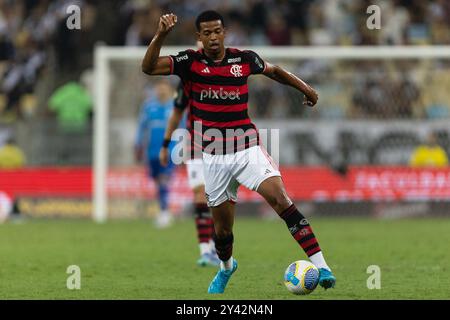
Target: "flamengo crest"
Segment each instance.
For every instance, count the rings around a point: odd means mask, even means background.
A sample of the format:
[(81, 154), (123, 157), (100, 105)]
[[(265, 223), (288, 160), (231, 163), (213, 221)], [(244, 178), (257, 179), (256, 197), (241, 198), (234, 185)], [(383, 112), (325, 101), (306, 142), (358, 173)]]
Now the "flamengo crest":
[(242, 71), (242, 67), (241, 65), (233, 64), (230, 69), (230, 73), (234, 75), (235, 77), (239, 77), (243, 76)]

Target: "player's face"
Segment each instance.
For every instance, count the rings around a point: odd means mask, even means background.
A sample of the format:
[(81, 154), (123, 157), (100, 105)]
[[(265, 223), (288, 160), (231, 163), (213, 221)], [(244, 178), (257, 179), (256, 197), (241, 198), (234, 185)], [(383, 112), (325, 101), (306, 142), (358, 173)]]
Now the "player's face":
[(200, 30), (201, 31), (197, 32), (198, 40), (202, 42), (205, 51), (214, 55), (218, 55), (224, 51), (224, 46), (225, 30), (220, 20), (216, 20), (212, 21), (204, 22), (200, 23)]

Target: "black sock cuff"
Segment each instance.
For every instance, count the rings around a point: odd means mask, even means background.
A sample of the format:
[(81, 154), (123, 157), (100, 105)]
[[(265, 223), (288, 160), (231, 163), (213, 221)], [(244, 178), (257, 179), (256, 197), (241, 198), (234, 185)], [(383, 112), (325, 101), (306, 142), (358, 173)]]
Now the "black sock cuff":
[(195, 204), (195, 215), (200, 218), (211, 217), (210, 211), (208, 206), (206, 205), (208, 204), (197, 204), (199, 203)]
[(213, 237), (215, 244), (216, 251), (218, 256), (221, 261), (225, 261), (229, 260), (232, 255), (234, 238), (232, 233), (230, 233), (230, 234), (224, 237), (221, 238), (217, 237), (214, 233)]
[(280, 217), (284, 220), (288, 219), (291, 215), (297, 211), (298, 212), (297, 208), (296, 208), (295, 204), (293, 204), (286, 209), (280, 214)]
[(305, 226), (309, 226), (309, 222), (308, 221), (304, 216), (296, 207), (293, 203), (292, 205), (280, 214), (280, 217), (285, 221), (289, 228), (293, 226), (298, 224), (300, 228), (301, 227)]

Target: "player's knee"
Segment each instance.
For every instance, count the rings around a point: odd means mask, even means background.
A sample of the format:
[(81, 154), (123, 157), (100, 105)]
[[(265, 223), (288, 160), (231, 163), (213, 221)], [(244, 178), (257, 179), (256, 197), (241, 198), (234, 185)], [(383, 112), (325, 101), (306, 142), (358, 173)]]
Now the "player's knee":
[(194, 202), (197, 203), (207, 203), (205, 195), (205, 192), (204, 185), (200, 185), (192, 189), (193, 190), (194, 198)]
[(284, 192), (280, 191), (278, 191), (273, 193), (266, 197), (267, 202), (278, 212), (290, 206), (292, 202), (291, 201)]

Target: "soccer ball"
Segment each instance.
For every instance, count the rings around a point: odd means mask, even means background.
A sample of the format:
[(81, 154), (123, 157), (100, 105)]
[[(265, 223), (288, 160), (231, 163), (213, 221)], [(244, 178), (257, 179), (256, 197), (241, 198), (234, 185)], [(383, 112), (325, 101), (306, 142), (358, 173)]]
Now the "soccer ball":
[(294, 262), (289, 265), (285, 272), (284, 277), (284, 282), (288, 290), (293, 293), (299, 295), (303, 295), (310, 294), (316, 287), (319, 281), (319, 270), (311, 262), (303, 260), (299, 260)]

